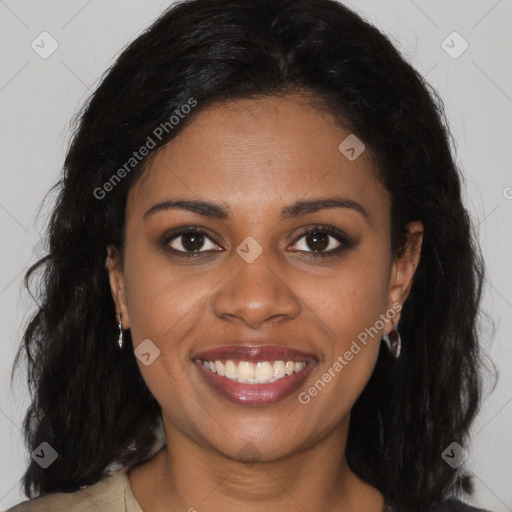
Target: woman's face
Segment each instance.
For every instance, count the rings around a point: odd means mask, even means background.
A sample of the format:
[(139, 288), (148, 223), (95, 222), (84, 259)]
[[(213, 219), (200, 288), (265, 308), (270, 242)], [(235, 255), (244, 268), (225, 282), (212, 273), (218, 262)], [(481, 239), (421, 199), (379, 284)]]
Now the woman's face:
[[(193, 121), (155, 157), (147, 171), (132, 188), (127, 201), (126, 240), (123, 272), (108, 258), (112, 292), (125, 329), (130, 328), (134, 346), (146, 354), (137, 364), (150, 390), (162, 408), (165, 426), (199, 445), (237, 459), (245, 458), (250, 445), (260, 460), (275, 460), (306, 448), (328, 434), (346, 432), (350, 410), (369, 379), (377, 359), (382, 334), (389, 332), (407, 295), (419, 253), (408, 249), (400, 259), (393, 260), (390, 247), (390, 196), (375, 177), (368, 154), (351, 135), (295, 94), (279, 99), (274, 97), (217, 104), (199, 112)], [(311, 358), (297, 389), (280, 383), (280, 394), (265, 394), (265, 384), (229, 384), (232, 396), (220, 393), (204, 374), (211, 371), (217, 383), (228, 378), (196, 364), (198, 354), (219, 346), (275, 345), (295, 349)], [(171, 207), (168, 201), (207, 201), (226, 214), (220, 219), (213, 210)], [(237, 372), (239, 359), (249, 373), (259, 366), (260, 378), (270, 366), (244, 363), (244, 354), (233, 360)], [(337, 200), (317, 207), (307, 207), (308, 202)], [(283, 375), (271, 359), (266, 353), (272, 372)], [(176, 233), (183, 227), (190, 227), (191, 235)], [(421, 225), (413, 224), (410, 229), (421, 231)], [(317, 226), (317, 233), (303, 233)]]

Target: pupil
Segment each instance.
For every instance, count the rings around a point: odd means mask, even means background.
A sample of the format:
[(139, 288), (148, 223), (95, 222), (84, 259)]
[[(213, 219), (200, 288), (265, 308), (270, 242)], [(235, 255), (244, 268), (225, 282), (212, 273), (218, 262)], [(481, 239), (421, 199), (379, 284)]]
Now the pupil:
[(323, 250), (328, 247), (328, 235), (324, 233), (314, 231), (309, 234), (310, 235), (306, 238), (313, 241), (313, 245), (308, 243), (309, 248), (313, 250)]
[(204, 239), (203, 235), (199, 233), (188, 233), (183, 236), (184, 240), (182, 242), (183, 247), (187, 250), (192, 251), (198, 250), (202, 247)]

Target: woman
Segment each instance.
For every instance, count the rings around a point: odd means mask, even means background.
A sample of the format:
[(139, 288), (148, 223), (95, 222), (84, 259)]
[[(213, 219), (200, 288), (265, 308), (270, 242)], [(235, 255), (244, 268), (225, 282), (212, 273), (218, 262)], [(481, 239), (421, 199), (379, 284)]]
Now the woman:
[[(441, 102), (383, 34), (341, 4), (328, 0), (194, 0), (174, 5), (123, 52), (86, 105), (68, 153), (59, 196), (49, 229), (49, 254), (28, 271), (27, 280), (37, 269), (43, 272), (41, 306), (26, 329), (22, 352), (27, 355), (33, 400), (24, 425), (32, 461), (23, 478), (28, 500), (11, 510), (194, 511), (242, 510), (403, 511), (474, 510), (461, 500), (473, 487), (463, 465), (469, 429), (481, 401), (480, 353), (476, 326), (483, 269), (461, 196), (460, 179), (450, 148)], [(161, 421), (164, 442), (156, 436)]]

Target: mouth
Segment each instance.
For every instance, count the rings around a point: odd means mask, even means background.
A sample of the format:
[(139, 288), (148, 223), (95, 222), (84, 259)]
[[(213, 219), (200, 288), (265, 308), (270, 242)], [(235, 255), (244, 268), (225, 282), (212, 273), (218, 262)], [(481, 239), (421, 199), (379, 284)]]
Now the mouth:
[(196, 355), (193, 360), (204, 379), (211, 389), (221, 396), (237, 404), (254, 405), (262, 405), (275, 403), (289, 396), (300, 388), (309, 374), (318, 362), (312, 355), (289, 348), (275, 345), (251, 346), (245, 346), (231, 346), (219, 347)]

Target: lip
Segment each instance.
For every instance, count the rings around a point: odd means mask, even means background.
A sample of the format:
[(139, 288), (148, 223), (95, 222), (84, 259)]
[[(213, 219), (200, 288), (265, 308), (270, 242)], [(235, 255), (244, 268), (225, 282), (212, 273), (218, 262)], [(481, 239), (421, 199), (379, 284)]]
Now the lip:
[[(287, 347), (274, 345), (252, 346), (229, 346), (217, 347), (197, 354), (193, 356), (194, 363), (209, 386), (222, 397), (234, 403), (254, 406), (272, 404), (282, 400), (294, 393), (300, 388), (317, 363), (313, 355)], [(251, 384), (238, 382), (222, 377), (206, 368), (202, 363), (203, 360), (227, 360), (256, 362), (261, 361), (290, 360), (307, 363), (305, 368), (290, 376), (286, 376), (271, 383), (261, 383)]]
[(299, 362), (312, 362), (316, 361), (314, 355), (283, 346), (279, 345), (230, 345), (217, 347), (198, 353), (192, 356), (193, 360), (201, 359), (206, 360), (222, 360), (229, 359), (256, 362), (260, 361), (291, 360)]

